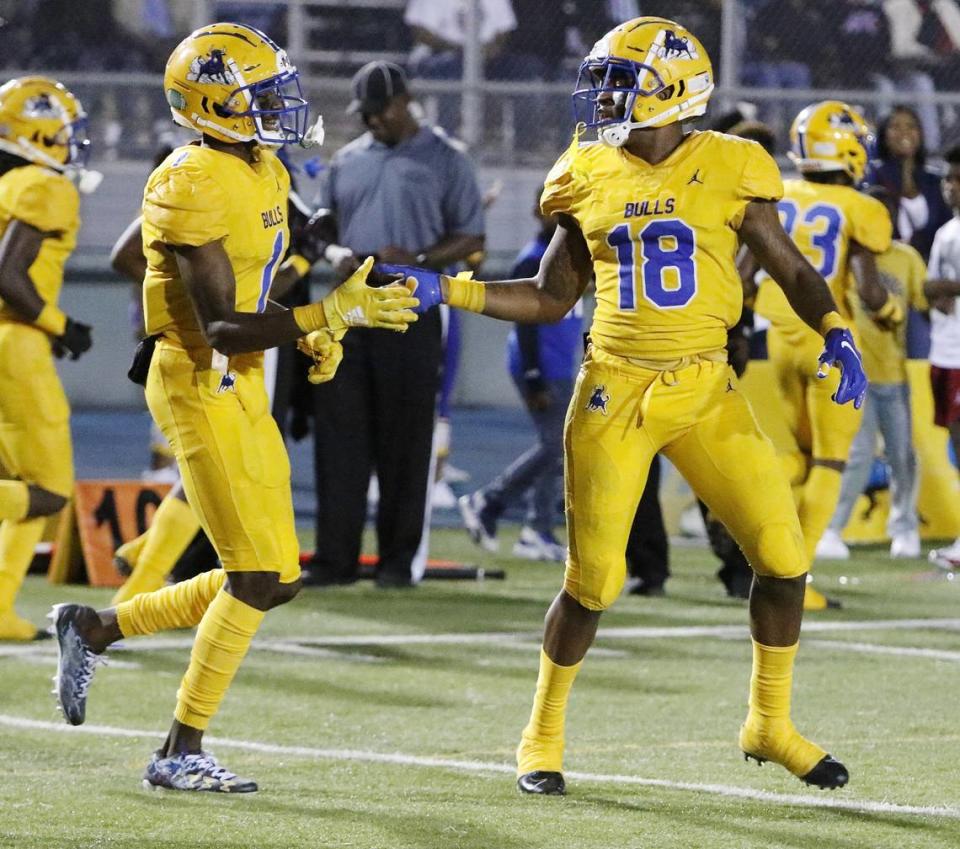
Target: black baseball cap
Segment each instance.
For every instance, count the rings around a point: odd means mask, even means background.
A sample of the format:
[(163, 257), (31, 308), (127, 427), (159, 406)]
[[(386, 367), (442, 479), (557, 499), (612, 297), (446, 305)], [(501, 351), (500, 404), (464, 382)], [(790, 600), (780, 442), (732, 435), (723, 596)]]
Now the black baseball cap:
[(351, 84), (353, 99), (347, 107), (347, 113), (357, 113), (378, 114), (383, 111), (393, 97), (408, 93), (407, 80), (403, 69), (395, 63), (384, 61), (371, 61), (358, 70), (352, 79)]

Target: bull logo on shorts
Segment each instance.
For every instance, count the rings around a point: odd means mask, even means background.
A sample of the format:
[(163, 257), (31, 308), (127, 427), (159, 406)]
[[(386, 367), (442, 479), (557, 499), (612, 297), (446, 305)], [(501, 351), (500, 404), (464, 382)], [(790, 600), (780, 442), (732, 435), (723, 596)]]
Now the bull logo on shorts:
[(605, 385), (596, 385), (593, 390), (585, 409), (589, 412), (601, 412), (605, 417), (607, 414), (607, 404), (610, 397), (606, 390)]
[(235, 391), (235, 385), (237, 377), (235, 372), (228, 372), (222, 376), (217, 391), (218, 394), (228, 391)]

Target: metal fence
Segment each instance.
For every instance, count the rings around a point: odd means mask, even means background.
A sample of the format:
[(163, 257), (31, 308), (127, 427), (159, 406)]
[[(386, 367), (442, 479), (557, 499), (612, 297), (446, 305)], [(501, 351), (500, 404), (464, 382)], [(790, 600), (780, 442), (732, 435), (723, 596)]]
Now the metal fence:
[[(9, 65), (4, 75), (43, 71), (56, 74), (79, 93), (91, 114), (97, 159), (148, 158), (171, 125), (163, 102), (160, 71), (165, 54), (190, 28), (219, 18), (245, 21), (268, 29), (300, 66), (312, 107), (324, 114), (331, 150), (362, 130), (357, 120), (344, 114), (351, 74), (366, 61), (382, 57), (408, 66), (413, 88), (428, 117), (464, 139), (481, 161), (499, 164), (548, 165), (569, 136), (572, 125), (569, 97), (579, 61), (596, 37), (618, 21), (636, 14), (667, 15), (683, 22), (703, 40), (714, 61), (719, 83), (708, 120), (735, 108), (771, 123), (782, 143), (793, 115), (811, 101), (835, 96), (859, 106), (875, 121), (896, 102), (908, 102), (919, 112), (929, 148), (936, 150), (960, 137), (960, 2), (956, 0), (553, 0), (171, 0), (147, 4), (88, 0), (82, 5), (61, 0), (0, 0), (0, 12), (9, 18), (0, 31), (0, 62)], [(30, 38), (50, 40), (51, 15), (62, 5), (65, 45), (98, 22), (75, 17), (100, 5), (117, 20), (91, 47), (45, 51), (30, 45)], [(37, 57), (44, 67), (34, 67), (28, 58)], [(114, 66), (134, 63), (119, 73)]]

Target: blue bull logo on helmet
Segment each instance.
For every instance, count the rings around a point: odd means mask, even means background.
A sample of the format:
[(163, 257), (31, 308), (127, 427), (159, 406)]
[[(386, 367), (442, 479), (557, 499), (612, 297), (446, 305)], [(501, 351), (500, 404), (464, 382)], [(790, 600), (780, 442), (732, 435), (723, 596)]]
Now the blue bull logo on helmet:
[(607, 415), (607, 404), (610, 398), (609, 394), (606, 391), (605, 385), (596, 385), (594, 388), (586, 406), (586, 410), (592, 412), (600, 411), (603, 415)]
[(224, 51), (217, 49), (213, 49), (208, 56), (198, 56), (192, 61), (187, 76), (187, 80), (203, 83), (230, 85), (235, 84), (235, 77), (233, 73), (226, 65), (224, 58)]

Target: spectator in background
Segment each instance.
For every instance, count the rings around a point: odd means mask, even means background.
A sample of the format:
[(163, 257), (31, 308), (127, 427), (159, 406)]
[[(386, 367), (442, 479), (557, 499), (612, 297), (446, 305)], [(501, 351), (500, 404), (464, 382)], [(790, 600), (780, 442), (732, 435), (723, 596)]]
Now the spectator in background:
[[(742, 82), (748, 86), (781, 89), (806, 89), (812, 86), (811, 66), (816, 65), (823, 53), (824, 41), (823, 34), (827, 19), (819, 5), (808, 0), (769, 0), (756, 9), (747, 27), (747, 48), (742, 67)], [(763, 110), (764, 120), (771, 124), (779, 136), (785, 130), (788, 113), (795, 111), (789, 103), (771, 102)]]
[[(890, 554), (891, 558), (916, 558), (921, 554), (916, 505), (916, 458), (912, 443), (910, 394), (906, 368), (906, 324), (902, 323), (894, 329), (882, 329), (866, 313), (857, 298), (853, 303), (864, 367), (870, 382), (863, 408), (863, 417), (860, 429), (852, 444), (835, 513), (816, 550), (817, 557), (847, 559), (850, 553), (841, 536), (859, 497), (867, 485), (876, 452), (878, 431), (883, 437), (884, 455), (890, 468), (891, 502), (887, 531), (891, 539)], [(903, 242), (895, 241), (876, 261), (880, 282), (900, 303), (904, 313), (909, 306), (926, 312), (927, 304), (923, 294), (926, 267), (920, 253)], [(897, 198), (881, 186), (873, 186), (867, 193), (883, 202), (895, 220), (898, 209)]]
[[(403, 19), (411, 29), (415, 44), (408, 61), (411, 73), (424, 79), (455, 80), (463, 77), (463, 50), (468, 37), (466, 0), (409, 0)], [(516, 28), (517, 22), (510, 0), (480, 0), (478, 27), (484, 63), (484, 76), (490, 78), (503, 78), (490, 75), (500, 69), (512, 71), (513, 79), (535, 77), (542, 70), (539, 66), (524, 74), (504, 53), (508, 33)], [(437, 122), (449, 132), (456, 133), (459, 127), (458, 96), (442, 94), (438, 99)]]
[[(565, 559), (566, 548), (553, 536), (563, 458), (563, 426), (582, 349), (583, 316), (582, 303), (578, 303), (562, 320), (552, 325), (516, 324), (511, 331), (508, 343), (508, 368), (537, 432), (537, 442), (506, 468), (488, 485), (459, 499), (460, 510), (467, 530), (474, 542), (491, 552), (498, 551), (497, 521), (512, 502), (529, 496), (526, 517), (513, 551), (515, 556), (533, 560), (560, 562)], [(541, 227), (538, 235), (521, 251), (509, 278), (536, 277), (542, 258), (557, 227), (556, 217), (542, 215), (539, 204), (541, 186), (537, 190), (533, 212)]]
[(919, 252), (924, 261), (928, 260), (935, 232), (952, 217), (943, 197), (940, 178), (926, 163), (927, 151), (923, 130), (917, 112), (911, 107), (900, 103), (879, 124), (877, 134), (877, 158), (871, 162), (866, 181), (886, 188), (896, 211), (893, 220), (895, 237), (909, 244)]
[[(348, 334), (343, 341), (343, 360), (334, 379), (316, 388), (314, 422), (316, 430), (317, 548), (303, 583), (318, 586), (356, 581), (371, 473), (376, 470), (380, 487), (376, 527), (379, 558), (376, 577), (378, 587), (410, 586), (418, 580), (425, 562), (425, 532), (435, 406), (440, 377), (441, 333), (439, 310), (425, 312), (404, 334)], [(383, 262), (447, 270), (483, 247), (483, 206), (474, 171), (462, 150), (440, 130), (418, 122), (412, 111), (405, 73), (396, 65), (383, 61), (367, 63), (352, 79), (353, 100), (347, 110), (360, 115), (368, 131), (336, 153), (323, 177), (319, 206), (324, 209), (329, 243), (323, 252), (341, 278), (359, 266), (359, 258), (375, 254)]]
[[(879, 90), (889, 95), (890, 101), (907, 91), (918, 94), (916, 114), (929, 148), (935, 150), (940, 148), (940, 123), (936, 107), (926, 96), (936, 91), (932, 75), (939, 64), (947, 61), (928, 45), (920, 40), (921, 34), (926, 41), (937, 40), (931, 33), (931, 26), (936, 25), (936, 17), (925, 3), (914, 0), (883, 0), (881, 5), (885, 14), (889, 33), (887, 45), (873, 47), (873, 63), (881, 62), (883, 66), (874, 78)], [(844, 59), (850, 68), (853, 82), (857, 80), (857, 63)], [(940, 49), (946, 52), (951, 50), (948, 40)]]
[[(955, 457), (960, 458), (960, 307), (957, 302), (960, 291), (960, 146), (955, 146), (944, 154), (947, 170), (942, 182), (944, 199), (952, 212), (952, 217), (936, 233), (931, 251), (928, 270), (929, 278), (924, 285), (924, 293), (931, 308), (930, 314), (931, 322), (930, 377), (934, 404), (934, 421), (937, 426), (947, 428)], [(929, 557), (932, 562), (944, 569), (960, 569), (960, 537), (947, 548), (930, 550)]]

